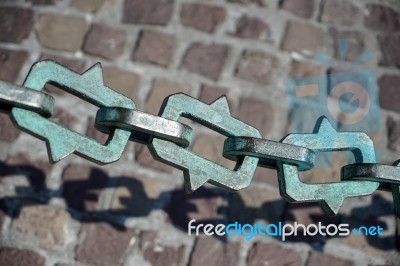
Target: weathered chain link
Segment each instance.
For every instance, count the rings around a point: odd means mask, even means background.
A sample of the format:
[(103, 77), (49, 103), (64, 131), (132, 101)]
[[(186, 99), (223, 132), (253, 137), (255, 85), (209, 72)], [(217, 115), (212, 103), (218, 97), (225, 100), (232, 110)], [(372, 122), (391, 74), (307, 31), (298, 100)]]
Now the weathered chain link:
[[(281, 195), (289, 201), (317, 201), (327, 214), (337, 214), (341, 205), (346, 197), (369, 195), (378, 189), (390, 189), (393, 193), (396, 214), (400, 216), (400, 168), (397, 162), (394, 166), (378, 165), (376, 161), (373, 141), (363, 132), (337, 132), (326, 118), (322, 117), (317, 123), (315, 132), (308, 134), (290, 134), (279, 142), (262, 139), (259, 130), (231, 116), (225, 95), (209, 105), (184, 94), (171, 95), (164, 100), (159, 116), (137, 111), (134, 101), (104, 86), (101, 65), (97, 64), (81, 75), (74, 72), (50, 60), (45, 60), (33, 65), (22, 87), (0, 81), (0, 111), (9, 112), (18, 127), (47, 142), (51, 160), (55, 162), (73, 153), (100, 164), (110, 163), (119, 159), (128, 141), (131, 140), (147, 144), (154, 158), (184, 171), (185, 185), (188, 191), (193, 191), (207, 182), (235, 191), (246, 187), (250, 184), (257, 166), (277, 169)], [(46, 83), (51, 83), (99, 107), (96, 117), (96, 128), (110, 135), (105, 145), (93, 139), (76, 132), (48, 119), (54, 107), (54, 98), (42, 92)], [(189, 118), (227, 137), (224, 146), (224, 157), (236, 161), (236, 168), (232, 170), (204, 158), (187, 149), (192, 141), (192, 128), (178, 121), (180, 117)], [(351, 150), (355, 156), (356, 164), (347, 165), (342, 168), (342, 182), (315, 184), (304, 183), (299, 177), (298, 171), (305, 171), (314, 167), (316, 153), (321, 152)]]

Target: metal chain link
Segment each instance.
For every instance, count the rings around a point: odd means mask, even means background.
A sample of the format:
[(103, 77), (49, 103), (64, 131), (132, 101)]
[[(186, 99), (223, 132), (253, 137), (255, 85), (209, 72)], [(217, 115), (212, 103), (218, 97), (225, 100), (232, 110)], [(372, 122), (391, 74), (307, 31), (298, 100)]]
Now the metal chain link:
[[(290, 134), (279, 142), (263, 139), (257, 129), (231, 116), (225, 95), (209, 105), (184, 94), (175, 94), (168, 97), (163, 102), (159, 116), (137, 111), (134, 101), (104, 86), (101, 65), (97, 64), (81, 75), (74, 72), (50, 60), (44, 60), (33, 65), (22, 87), (0, 81), (0, 111), (9, 112), (18, 127), (47, 142), (51, 160), (55, 162), (73, 153), (100, 164), (110, 163), (119, 159), (128, 141), (131, 140), (147, 144), (155, 159), (183, 170), (187, 191), (194, 191), (206, 182), (234, 191), (245, 188), (250, 184), (257, 166), (277, 169), (280, 192), (285, 199), (296, 202), (311, 201), (319, 202), (325, 212), (329, 215), (337, 214), (346, 197), (369, 195), (378, 189), (392, 190), (396, 214), (400, 217), (400, 163), (390, 166), (377, 164), (372, 140), (363, 132), (337, 132), (326, 118), (322, 117), (317, 123), (315, 132), (308, 134)], [(110, 135), (105, 145), (93, 139), (76, 132), (48, 119), (54, 107), (54, 98), (41, 91), (48, 82), (99, 107), (96, 117), (95, 127)], [(225, 141), (223, 153), (224, 157), (236, 161), (236, 168), (232, 170), (202, 157), (187, 149), (192, 141), (192, 128), (177, 121), (181, 117), (189, 118), (227, 137)], [(314, 168), (316, 152), (338, 151), (349, 150), (355, 154), (356, 164), (347, 165), (342, 168), (342, 182), (311, 184), (303, 182), (299, 177), (298, 171), (305, 171)]]

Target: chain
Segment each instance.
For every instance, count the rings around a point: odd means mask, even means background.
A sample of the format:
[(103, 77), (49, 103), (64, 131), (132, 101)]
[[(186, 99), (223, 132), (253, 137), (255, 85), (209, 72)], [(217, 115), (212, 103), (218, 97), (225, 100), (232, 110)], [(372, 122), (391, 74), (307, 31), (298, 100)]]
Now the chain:
[[(188, 191), (194, 191), (207, 182), (235, 192), (249, 186), (257, 166), (277, 169), (280, 194), (287, 200), (296, 202), (313, 201), (318, 202), (328, 216), (337, 214), (345, 198), (349, 197), (369, 195), (378, 189), (391, 190), (394, 198), (396, 215), (400, 216), (400, 163), (396, 163), (392, 166), (377, 164), (372, 140), (363, 132), (336, 132), (326, 117), (321, 117), (316, 124), (316, 130), (309, 134), (290, 134), (279, 142), (263, 139), (257, 129), (231, 116), (225, 95), (209, 105), (182, 93), (171, 95), (164, 100), (158, 117), (137, 110), (133, 101), (103, 85), (102, 67), (98, 63), (81, 75), (70, 70), (53, 61), (47, 60), (33, 64), (22, 87), (0, 81), (0, 111), (9, 113), (16, 125), (21, 129), (47, 142), (49, 156), (52, 162), (56, 162), (73, 153), (99, 164), (111, 163), (118, 160), (129, 140), (147, 144), (155, 159), (180, 169), (184, 172), (185, 186)], [(103, 144), (48, 119), (52, 113), (55, 101), (53, 97), (43, 92), (44, 87), (48, 82), (99, 107), (95, 122), (96, 128), (109, 135), (107, 142)], [(192, 128), (178, 121), (181, 116), (195, 121), (227, 137), (224, 143), (223, 156), (236, 162), (236, 167), (232, 170), (202, 157), (186, 148), (192, 143)], [(309, 184), (302, 181), (298, 172), (313, 169), (317, 152), (348, 150), (354, 153), (356, 163), (344, 166), (341, 172), (341, 182)]]

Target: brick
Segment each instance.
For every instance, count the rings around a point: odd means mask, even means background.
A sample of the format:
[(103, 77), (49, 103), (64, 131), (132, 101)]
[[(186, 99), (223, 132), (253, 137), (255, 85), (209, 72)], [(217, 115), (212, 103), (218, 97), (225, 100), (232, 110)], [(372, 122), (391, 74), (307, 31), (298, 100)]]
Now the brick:
[(262, 84), (271, 84), (273, 80), (274, 76), (274, 71), (278, 65), (278, 60), (275, 56), (256, 50), (247, 50), (242, 53), (242, 55), (238, 65), (236, 69), (236, 77), (246, 80), (251, 81)]
[(223, 144), (226, 138), (225, 136), (219, 135), (214, 135), (200, 134), (195, 140), (193, 144), (193, 152), (207, 159), (216, 163), (224, 166), (230, 169), (234, 169), (236, 163), (233, 161), (225, 159), (222, 155), (223, 149)]
[(58, 4), (56, 3), (60, 1), (58, 0), (29, 0), (27, 1), (32, 3), (32, 5), (53, 5)]
[(29, 36), (31, 31), (34, 20), (34, 15), (32, 10), (24, 8), (16, 7), (0, 7), (0, 42), (7, 42), (20, 43)]
[(240, 102), (238, 116), (239, 120), (241, 120), (256, 128), (260, 131), (263, 136), (267, 136), (270, 132), (273, 127), (274, 119), (274, 110), (270, 103), (249, 98), (243, 98)]
[(329, 29), (329, 35), (332, 41), (334, 49), (334, 57), (340, 60), (341, 57), (338, 40), (341, 39), (345, 39), (348, 45), (346, 52), (345, 60), (351, 62), (355, 62), (359, 57), (365, 51), (367, 47), (366, 42), (366, 36), (362, 32), (356, 31), (351, 30), (339, 31), (335, 29)]
[(228, 2), (236, 3), (241, 4), (247, 4), (245, 5), (252, 4), (256, 4), (260, 6), (266, 6), (266, 2), (268, 1), (262, 0), (228, 0)]
[(163, 183), (155, 178), (151, 178), (147, 176), (138, 174), (120, 177), (116, 181), (116, 187), (112, 201), (112, 212), (127, 214), (140, 217), (147, 216), (155, 206), (157, 200), (163, 191)]
[(20, 134), (20, 130), (15, 127), (11, 119), (8, 114), (2, 113), (0, 113), (0, 140), (2, 141), (13, 142), (18, 138)]
[(236, 29), (233, 35), (237, 37), (243, 38), (256, 39), (265, 40), (269, 38), (270, 36), (270, 30), (268, 25), (262, 20), (258, 18), (254, 17), (250, 17), (246, 15), (242, 15), (238, 20), (236, 25)]
[(198, 237), (195, 243), (194, 249), (190, 261), (190, 266), (214, 265), (225, 266), (233, 266), (238, 265), (239, 259), (240, 247), (240, 243), (225, 243), (222, 241), (213, 237)]
[(130, 24), (139, 24), (162, 25), (167, 25), (170, 20), (171, 19), (174, 7), (174, 0), (149, 0), (145, 1), (139, 0), (125, 0), (124, 3), (122, 22)]
[(238, 222), (242, 224), (254, 224), (260, 221), (265, 225), (271, 223), (278, 223), (281, 219), (281, 217), (284, 212), (285, 202), (277, 191), (275, 193), (271, 193), (271, 191), (264, 188), (261, 188), (254, 184), (253, 184), (248, 187), (237, 192), (229, 195), (228, 213), (227, 213), (229, 221), (234, 222)]
[(350, 266), (354, 265), (353, 262), (339, 258), (326, 254), (314, 251), (311, 251), (306, 265), (309, 266), (316, 266), (320, 265), (331, 266)]
[(175, 47), (175, 37), (171, 35), (152, 30), (142, 30), (140, 34), (139, 39), (132, 57), (132, 60), (141, 62), (145, 62), (165, 67), (169, 65), (172, 59), (174, 53)]
[(188, 195), (185, 190), (179, 189), (172, 191), (170, 201), (164, 208), (169, 217), (168, 221), (174, 225), (184, 230), (187, 230), (188, 222), (193, 219), (197, 220), (193, 225), (201, 223), (210, 223), (217, 224), (218, 222), (222, 222), (220, 216), (221, 209), (223, 205), (223, 198), (214, 191), (203, 186)]
[(111, 265), (118, 265), (122, 264), (125, 251), (131, 244), (132, 239), (136, 237), (133, 229), (127, 229), (114, 226), (104, 222), (97, 222), (95, 223), (86, 223), (82, 224), (79, 236), (79, 243), (76, 250), (76, 259), (80, 262), (106, 266)]
[(397, 121), (390, 116), (389, 116), (386, 123), (388, 134), (388, 148), (395, 151), (400, 151), (400, 121)]
[(103, 74), (104, 84), (114, 90), (134, 100), (137, 100), (139, 88), (140, 77), (138, 74), (113, 67), (103, 67)]
[(35, 189), (41, 189), (45, 188), (46, 184), (46, 176), (48, 176), (52, 169), (53, 165), (49, 162), (37, 161), (31, 161), (24, 155), (19, 153), (15, 155), (7, 157), (6, 162), (3, 166), (0, 172), (0, 178), (3, 179), (10, 175), (12, 179), (15, 179), (11, 176), (18, 175), (24, 175), (28, 181), (31, 187)]
[(89, 54), (99, 56), (109, 60), (114, 60), (121, 56), (124, 51), (126, 40), (126, 33), (122, 30), (115, 29), (110, 27), (98, 24), (93, 24), (86, 37), (83, 48), (84, 51)]
[(21, 266), (25, 265), (36, 266), (44, 266), (45, 264), (45, 260), (42, 256), (35, 252), (34, 251), (17, 249), (2, 247), (0, 249), (0, 265), (15, 266)]
[(22, 237), (20, 241), (28, 241), (32, 238), (41, 247), (48, 250), (56, 250), (61, 248), (65, 244), (64, 228), (66, 223), (70, 217), (69, 213), (63, 209), (59, 207), (47, 205), (37, 205), (35, 206), (24, 206), (16, 219), (12, 222), (12, 229), (13, 239), (16, 236)]
[(152, 231), (146, 231), (142, 232), (139, 246), (143, 254), (144, 259), (154, 266), (173, 265), (181, 265), (183, 261), (185, 249), (183, 245), (176, 248), (168, 246), (164, 246), (157, 242), (156, 236), (156, 232)]
[(73, 0), (71, 4), (72, 7), (79, 9), (85, 12), (91, 12), (93, 13), (98, 11), (106, 1), (107, 0), (87, 0), (83, 1), (77, 0)]
[(400, 104), (399, 106), (400, 98), (400, 92), (399, 94), (400, 88), (399, 89), (398, 85), (400, 82), (400, 76), (390, 75), (385, 75), (380, 78), (378, 82), (379, 90), (379, 99), (380, 105), (382, 108), (395, 111), (400, 112)]
[(282, 49), (288, 51), (292, 51), (310, 53), (314, 53), (321, 47), (322, 43), (322, 30), (319, 28), (311, 24), (294, 21), (289, 21), (287, 26), (285, 35), (283, 39), (282, 45)]
[(190, 94), (190, 91), (186, 88), (179, 84), (162, 78), (155, 78), (152, 82), (152, 86), (151, 91), (147, 99), (146, 107), (146, 111), (152, 114), (157, 115), (165, 98), (170, 95), (181, 92), (186, 94)]
[(135, 149), (135, 160), (140, 164), (146, 167), (154, 169), (163, 172), (171, 174), (172, 173), (174, 168), (173, 167), (161, 162), (154, 159), (146, 145), (144, 145), (136, 144)]
[(65, 169), (62, 176), (64, 182), (62, 194), (69, 208), (71, 208), (80, 211), (95, 211), (102, 190), (106, 188), (109, 178), (107, 174), (101, 170), (96, 168), (92, 168), (88, 166), (72, 164)]
[(308, 62), (306, 61), (301, 61), (295, 60), (291, 62), (291, 66), (289, 76), (292, 77), (310, 77), (324, 75), (326, 74), (326, 69), (327, 68), (322, 65), (317, 64)]
[(341, 0), (324, 0), (322, 7), (322, 13), (320, 17), (320, 21), (331, 24), (335, 25), (346, 26), (350, 26), (354, 25), (358, 21), (359, 21), (361, 17), (361, 13), (359, 9), (354, 5), (350, 2)]
[(57, 108), (55, 108), (55, 109), (52, 116), (51, 115), (51, 120), (68, 128), (73, 128), (77, 122), (77, 119), (71, 115), (67, 112), (61, 109)]
[(185, 26), (191, 27), (205, 32), (212, 33), (220, 24), (224, 20), (225, 16), (225, 11), (222, 7), (204, 4), (196, 3), (191, 3), (189, 4), (183, 4), (181, 10), (180, 16), (181, 20), (181, 23)]
[[(84, 72), (86, 64), (87, 63), (83, 60), (75, 58), (67, 58), (56, 55), (43, 53), (40, 57), (39, 60), (45, 60), (47, 59), (52, 60), (76, 72), (80, 74)], [(45, 91), (59, 95), (64, 95), (68, 93), (63, 90), (59, 89), (55, 86), (50, 84), (46, 84), (45, 87)]]
[(255, 181), (261, 182), (264, 183), (277, 187), (279, 186), (279, 184), (276, 170), (262, 167), (258, 167), (255, 172), (253, 179)]
[(277, 245), (266, 243), (257, 243), (252, 246), (249, 252), (248, 259), (248, 266), (265, 265), (269, 265), (280, 266), (289, 265), (293, 266), (297, 265), (301, 265), (301, 257), (296, 251), (281, 247)]
[(224, 66), (229, 51), (229, 47), (225, 45), (213, 44), (209, 44), (193, 43), (188, 49), (185, 54), (182, 62), (181, 67), (191, 72), (193, 72), (206, 77), (213, 80), (218, 80)]
[(380, 65), (387, 66), (394, 66), (399, 67), (400, 65), (400, 36), (392, 35), (378, 35), (378, 41), (380, 49), (382, 56), (381, 60), (379, 62)]
[(6, 81), (14, 83), (16, 82), (21, 69), (26, 61), (28, 57), (28, 53), (26, 51), (18, 50), (11, 50), (1, 49), (0, 47), (0, 79)]
[(45, 47), (57, 50), (71, 51), (72, 52), (80, 50), (83, 43), (84, 37), (87, 31), (88, 27), (86, 23), (84, 18), (75, 16), (66, 15), (62, 16), (57, 14), (44, 14), (39, 16), (38, 20), (36, 24), (36, 32), (40, 43)]
[(368, 11), (364, 21), (364, 25), (369, 28), (375, 30), (385, 32), (396, 32), (400, 31), (400, 24), (399, 13), (394, 10), (388, 6), (377, 4), (368, 4), (367, 9)]
[[(201, 90), (200, 95), (198, 99), (203, 102), (210, 104), (222, 96), (226, 95), (228, 92), (226, 88), (225, 88), (214, 86), (203, 84), (201, 88)], [(228, 97), (228, 102), (230, 107), (232, 108), (232, 104)]]
[(312, 16), (314, 9), (314, 0), (284, 0), (281, 5), (281, 8), (290, 12), (297, 16), (301, 17), (302, 18), (309, 18)]
[(105, 144), (107, 140), (109, 135), (106, 134), (96, 129), (95, 124), (95, 117), (89, 117), (87, 123), (86, 136), (96, 140), (101, 143), (104, 144)]

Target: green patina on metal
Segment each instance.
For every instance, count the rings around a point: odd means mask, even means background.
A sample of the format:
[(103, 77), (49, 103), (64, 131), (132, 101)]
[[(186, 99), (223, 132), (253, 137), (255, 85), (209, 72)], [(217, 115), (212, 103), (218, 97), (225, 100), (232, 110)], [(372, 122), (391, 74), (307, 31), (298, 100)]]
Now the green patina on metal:
[[(337, 214), (345, 197), (360, 196), (371, 194), (379, 187), (379, 183), (368, 181), (352, 181), (316, 184), (309, 184), (305, 183), (300, 180), (297, 167), (280, 162), (278, 164), (278, 175), (280, 183), (280, 191), (282, 196), (291, 201), (318, 201), (325, 212), (330, 215)], [(281, 142), (305, 147), (313, 150), (317, 152), (336, 151), (342, 151), (346, 150), (354, 152), (356, 163), (376, 163), (375, 151), (372, 140), (364, 133), (358, 132), (337, 132), (329, 122), (327, 118), (324, 117), (317, 122), (316, 129), (313, 134), (291, 134), (284, 138)]]
[[(115, 129), (107, 141), (105, 145), (79, 133), (66, 128), (34, 112), (14, 107), (11, 112), (16, 124), (22, 129), (46, 141), (50, 155), (50, 159), (54, 162), (58, 161), (70, 154), (74, 153), (100, 164), (110, 163), (119, 159), (129, 139), (131, 132), (121, 129)], [(135, 105), (132, 100), (112, 90), (104, 85), (101, 65), (98, 63), (81, 75), (74, 72), (50, 60), (46, 60), (37, 63), (33, 65), (24, 83), (25, 87), (39, 91), (44, 89), (45, 84), (50, 83), (55, 85), (66, 91), (71, 93), (99, 107), (111, 107), (118, 106), (131, 109), (136, 109)]]
[(343, 180), (366, 180), (376, 182), (380, 185), (379, 189), (386, 190), (391, 190), (393, 195), (395, 211), (396, 215), (400, 218), (400, 161), (396, 161), (393, 165), (389, 165), (366, 163), (354, 164), (343, 166), (341, 172)]
[[(184, 170), (185, 183), (187, 191), (194, 191), (202, 185), (207, 182), (220, 186), (230, 190), (238, 190), (248, 186), (251, 181), (259, 159), (245, 156), (237, 163), (234, 171), (208, 160), (196, 154), (189, 150), (183, 148), (172, 142), (160, 139), (154, 138), (149, 147), (152, 153), (155, 158), (180, 169)], [(228, 137), (241, 136), (247, 136), (260, 138), (261, 136), (258, 130), (234, 118), (230, 115), (228, 103), (225, 96), (208, 105), (185, 94), (175, 94), (165, 99), (161, 110), (160, 115), (165, 118), (176, 121), (181, 117), (185, 117), (193, 120), (215, 131)]]

